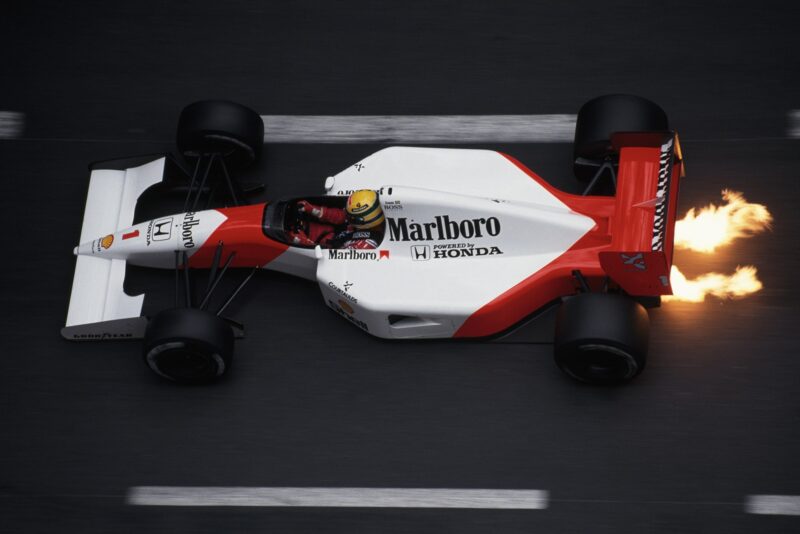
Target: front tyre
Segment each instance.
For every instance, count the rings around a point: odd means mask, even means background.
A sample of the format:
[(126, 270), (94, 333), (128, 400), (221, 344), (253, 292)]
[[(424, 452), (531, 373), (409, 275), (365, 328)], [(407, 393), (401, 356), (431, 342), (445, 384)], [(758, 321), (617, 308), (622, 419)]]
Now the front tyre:
[(264, 134), (264, 124), (258, 113), (243, 105), (233, 102), (221, 100), (207, 100), (193, 103), (183, 108), (178, 122), (176, 140), (178, 150), (186, 157), (195, 158), (201, 155), (215, 153), (221, 156), (232, 168), (241, 168), (253, 163), (259, 159), (262, 150)]
[(180, 383), (189, 384), (201, 384), (210, 382), (220, 377), (231, 367), (234, 337), (232, 329), (227, 322), (213, 314), (203, 310), (188, 308), (176, 308), (162, 311), (149, 321), (145, 334), (143, 348), (143, 358), (148, 367), (161, 377)]
[(629, 381), (641, 373), (645, 366), (649, 339), (649, 318), (646, 309), (636, 301), (623, 295), (602, 293), (585, 293), (566, 299), (561, 305), (557, 313), (554, 352), (556, 364), (567, 374), (577, 380), (591, 384), (608, 385), (620, 384)]

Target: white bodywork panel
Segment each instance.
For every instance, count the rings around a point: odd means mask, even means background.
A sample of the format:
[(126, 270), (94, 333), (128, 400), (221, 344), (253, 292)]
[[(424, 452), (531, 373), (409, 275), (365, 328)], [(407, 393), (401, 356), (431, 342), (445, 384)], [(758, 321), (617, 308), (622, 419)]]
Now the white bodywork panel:
[[(165, 158), (161, 158), (138, 167), (125, 170), (94, 170), (91, 174), (80, 240), (83, 243), (132, 225), (137, 198), (149, 187), (161, 181), (163, 177)], [(144, 295), (128, 296), (123, 290), (125, 271), (125, 260), (78, 255), (66, 323), (67, 327), (76, 325), (136, 317), (140, 316)]]
[(376, 152), (334, 176), (332, 182), (326, 185), (329, 194), (344, 195), (353, 190), (366, 188), (378, 190), (388, 184), (457, 193), (462, 195), (494, 199), (502, 199), (551, 207), (564, 210), (566, 206), (500, 153), (488, 150), (403, 147), (391, 147)]
[(209, 238), (228, 218), (218, 210), (211, 209), (202, 211), (181, 213), (161, 217), (132, 226), (124, 226), (104, 237), (113, 236), (111, 243), (106, 247), (100, 242), (103, 238), (102, 234), (89, 241), (83, 242), (78, 248), (78, 254), (129, 262), (134, 265), (159, 268), (173, 268), (175, 262), (174, 251), (185, 251), (189, 257), (196, 253)]
[[(263, 267), (318, 281), (326, 304), (346, 319), (374, 335), (386, 338), (418, 338), (451, 337), (471, 315), (559, 257), (595, 226), (591, 218), (572, 212), (563, 202), (502, 154), (487, 150), (443, 149), (397, 147), (381, 150), (326, 181), (327, 194), (346, 195), (357, 188), (378, 190), (386, 221), (385, 237), (377, 250), (313, 250), (292, 246)], [(126, 337), (143, 328), (140, 318), (144, 295), (128, 296), (123, 291), (126, 260), (152, 267), (173, 267), (175, 250), (185, 250), (191, 257), (226, 220), (226, 215), (216, 210), (174, 214), (131, 226), (137, 199), (145, 190), (163, 179), (164, 157), (147, 164), (126, 170), (95, 170), (91, 174), (65, 336)], [(93, 330), (70, 328), (100, 322)]]
[(469, 316), (558, 257), (594, 227), (593, 219), (573, 212), (562, 202), (500, 153), (481, 150), (409, 148), (399, 147), (382, 150), (328, 180), (329, 193), (343, 195), (353, 190), (367, 188), (378, 190), (387, 220), (386, 236), (376, 251), (343, 251), (321, 250), (317, 278), (327, 305), (358, 326), (376, 336), (388, 338), (451, 337)]

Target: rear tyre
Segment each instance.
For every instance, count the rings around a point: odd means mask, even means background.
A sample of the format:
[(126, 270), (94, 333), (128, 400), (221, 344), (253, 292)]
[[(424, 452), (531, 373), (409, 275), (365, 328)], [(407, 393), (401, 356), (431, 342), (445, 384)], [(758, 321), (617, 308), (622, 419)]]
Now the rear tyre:
[(262, 119), (255, 111), (240, 104), (220, 99), (194, 102), (183, 109), (179, 118), (176, 139), (177, 148), (185, 157), (194, 158), (202, 154), (215, 153), (222, 155), (228, 165), (238, 169), (258, 161), (263, 146), (264, 126)]
[(582, 181), (590, 180), (602, 162), (613, 155), (611, 140), (612, 133), (621, 132), (666, 131), (669, 127), (667, 116), (663, 109), (653, 102), (639, 96), (620, 94), (599, 96), (585, 103), (578, 112), (574, 141), (574, 169), (576, 177)]
[(649, 339), (649, 319), (647, 311), (642, 305), (630, 298), (622, 295), (602, 293), (586, 293), (569, 298), (562, 303), (557, 313), (554, 350), (555, 362), (566, 374), (580, 381), (593, 384), (610, 385), (627, 382), (641, 373), (645, 366)]
[(220, 377), (231, 367), (234, 337), (232, 329), (229, 324), (215, 315), (206, 311), (192, 308), (176, 308), (162, 311), (149, 321), (145, 334), (143, 348), (144, 362), (157, 374), (172, 381), (188, 384), (200, 384), (210, 382)]

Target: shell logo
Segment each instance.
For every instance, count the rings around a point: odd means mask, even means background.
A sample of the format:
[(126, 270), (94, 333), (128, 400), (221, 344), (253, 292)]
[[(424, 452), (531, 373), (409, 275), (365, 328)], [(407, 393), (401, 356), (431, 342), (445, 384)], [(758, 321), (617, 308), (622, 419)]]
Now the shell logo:
[(340, 299), (338, 302), (339, 305), (342, 309), (344, 311), (348, 314), (352, 315), (354, 312), (353, 308), (345, 301)]
[(114, 239), (113, 233), (108, 235), (100, 239), (100, 243), (103, 248), (106, 249), (110, 248), (113, 243)]

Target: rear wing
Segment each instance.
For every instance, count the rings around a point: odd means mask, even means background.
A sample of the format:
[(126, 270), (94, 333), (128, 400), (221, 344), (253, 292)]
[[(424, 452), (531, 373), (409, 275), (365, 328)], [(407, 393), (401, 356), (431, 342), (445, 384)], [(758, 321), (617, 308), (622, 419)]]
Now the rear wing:
[(683, 161), (678, 134), (674, 132), (644, 132), (640, 133), (617, 133), (612, 138), (612, 143), (619, 156), (615, 210), (610, 222), (611, 244), (610, 249), (599, 254), (601, 266), (608, 276), (629, 294), (639, 296), (655, 296), (673, 294), (670, 282), (670, 270), (672, 265), (674, 230), (677, 206), (679, 183), (684, 174)]
[[(126, 262), (122, 260), (81, 255), (76, 257), (76, 265), (66, 322), (66, 326), (62, 330), (62, 336), (71, 340), (90, 340), (143, 337), (146, 319), (140, 316), (145, 295), (129, 296), (123, 290)], [(132, 225), (137, 200), (145, 190), (163, 179), (166, 157), (162, 157), (136, 167), (119, 169), (107, 168), (92, 168), (79, 244), (119, 231)]]

